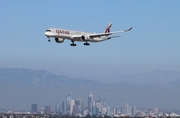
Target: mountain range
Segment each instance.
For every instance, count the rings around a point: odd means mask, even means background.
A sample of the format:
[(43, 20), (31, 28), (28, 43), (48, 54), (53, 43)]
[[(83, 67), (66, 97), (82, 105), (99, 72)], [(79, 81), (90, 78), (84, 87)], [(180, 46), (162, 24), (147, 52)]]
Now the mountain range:
[(112, 75), (104, 77), (104, 82), (109, 83), (115, 83), (120, 82), (120, 83), (137, 84), (144, 84), (155, 85), (166, 84), (175, 83), (173, 84), (178, 83), (180, 83), (180, 72), (170, 71), (158, 70), (153, 71), (144, 73), (128, 74), (119, 73)]
[(117, 108), (122, 107), (124, 103), (128, 103), (132, 106), (142, 107), (149, 108), (156, 108), (154, 107), (163, 108), (171, 108), (180, 109), (179, 98), (180, 100), (180, 72), (168, 71), (158, 70), (150, 72), (144, 73), (133, 74), (129, 75), (120, 73), (112, 75), (102, 77), (102, 79), (94, 80), (88, 80), (85, 78), (74, 78), (63, 75), (53, 73), (46, 70), (36, 70), (24, 68), (0, 68), (0, 109), (15, 110), (30, 110), (31, 103), (37, 103), (39, 107), (43, 107), (46, 105), (51, 105), (53, 111), (57, 102), (61, 103), (64, 100), (66, 100), (66, 95), (72, 93), (72, 98), (75, 99), (82, 98), (87, 107), (87, 99), (89, 92), (92, 92), (96, 101), (101, 97), (106, 99), (106, 105)]

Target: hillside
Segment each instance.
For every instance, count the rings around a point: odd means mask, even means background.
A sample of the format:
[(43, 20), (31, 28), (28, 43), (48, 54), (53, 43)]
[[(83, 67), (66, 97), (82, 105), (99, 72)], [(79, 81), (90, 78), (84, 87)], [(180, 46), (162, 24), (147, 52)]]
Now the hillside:
[(179, 91), (180, 87), (179, 75), (175, 72), (157, 71), (141, 74), (125, 76), (121, 76), (117, 75), (108, 79), (113, 80), (108, 83), (103, 83), (96, 81), (77, 78), (72, 78), (62, 75), (57, 75), (45, 70), (36, 70), (21, 68), (0, 68), (0, 109), (17, 110), (30, 110), (30, 105), (33, 103), (37, 103), (39, 107), (43, 107), (46, 105), (51, 105), (53, 110), (55, 105), (58, 101), (60, 103), (64, 100), (66, 100), (66, 96), (72, 91), (72, 98), (75, 99), (82, 98), (84, 101), (86, 107), (87, 103), (87, 97), (90, 91), (92, 92), (96, 101), (101, 97), (106, 99), (106, 104), (112, 107), (119, 107), (123, 106), (126, 102), (133, 106), (149, 108), (156, 108), (154, 107), (163, 108), (171, 108), (180, 109), (179, 101), (180, 97)]

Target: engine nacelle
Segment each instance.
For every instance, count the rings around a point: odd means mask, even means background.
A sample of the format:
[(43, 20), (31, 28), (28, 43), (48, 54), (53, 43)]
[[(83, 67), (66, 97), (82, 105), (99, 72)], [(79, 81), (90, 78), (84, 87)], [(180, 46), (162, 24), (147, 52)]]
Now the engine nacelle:
[(63, 43), (64, 41), (64, 39), (62, 38), (55, 38), (56, 43)]
[(82, 37), (81, 35), (81, 40), (84, 41), (89, 41), (91, 39), (89, 35), (83, 35)]

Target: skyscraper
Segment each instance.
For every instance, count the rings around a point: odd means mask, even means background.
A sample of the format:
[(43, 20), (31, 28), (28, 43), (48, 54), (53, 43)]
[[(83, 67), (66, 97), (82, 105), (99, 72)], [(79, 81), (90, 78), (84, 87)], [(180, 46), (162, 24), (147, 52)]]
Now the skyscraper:
[(69, 107), (69, 113), (72, 114), (73, 112), (73, 106), (75, 105), (75, 101), (74, 100), (70, 100)]
[(132, 115), (136, 115), (136, 107), (134, 107), (136, 106), (132, 107)]
[(58, 103), (56, 103), (55, 111), (57, 115), (60, 115), (61, 109), (60, 104)]
[(106, 105), (106, 100), (104, 98), (102, 102), (103, 107), (107, 106)]
[(45, 106), (45, 114), (50, 114), (51, 112), (51, 107), (49, 106)]
[(105, 115), (106, 115), (107, 111), (106, 107), (105, 107), (103, 108), (102, 109), (102, 114)]
[(73, 105), (73, 113), (71, 114), (76, 115), (78, 114), (78, 105)]
[(107, 109), (107, 114), (105, 115), (110, 116), (111, 115), (110, 106), (108, 106)]
[(72, 98), (71, 99), (71, 94), (70, 94), (66, 96), (68, 97), (67, 98), (66, 101), (69, 106), (69, 104), (70, 102)]
[(84, 114), (83, 113), (83, 109), (84, 111), (83, 104), (83, 100), (82, 99), (78, 99), (76, 100), (75, 101), (75, 105), (79, 106), (78, 107), (78, 113)]
[(92, 92), (90, 92), (88, 98), (88, 108), (89, 112), (91, 112), (92, 114), (93, 102), (93, 96)]
[(103, 98), (99, 98), (100, 103), (101, 101), (102, 107), (105, 107), (105, 99)]
[(31, 104), (31, 112), (33, 113), (37, 113), (37, 104)]
[(130, 104), (125, 103), (125, 106), (121, 108), (121, 114), (125, 114), (129, 115), (132, 114), (132, 108), (128, 105)]
[(129, 106), (126, 102), (125, 104), (125, 108), (124, 111), (125, 109), (124, 113), (127, 114), (129, 113)]
[(98, 115), (97, 109), (99, 108), (93, 107), (92, 111), (92, 115)]
[(39, 108), (38, 111), (40, 114), (44, 114), (45, 109), (43, 108)]
[(123, 107), (120, 108), (121, 114), (124, 114), (125, 108)]
[(95, 104), (95, 106), (98, 110), (98, 112), (101, 112), (102, 108), (102, 102), (100, 101), (96, 101)]
[(66, 103), (67, 105), (66, 104), (67, 108), (67, 112), (71, 111), (70, 110), (69, 106), (70, 104), (70, 102), (72, 98), (71, 99), (71, 94), (69, 95), (67, 95)]
[(66, 101), (63, 101), (62, 104), (62, 113), (65, 114), (66, 114), (67, 110), (67, 105)]

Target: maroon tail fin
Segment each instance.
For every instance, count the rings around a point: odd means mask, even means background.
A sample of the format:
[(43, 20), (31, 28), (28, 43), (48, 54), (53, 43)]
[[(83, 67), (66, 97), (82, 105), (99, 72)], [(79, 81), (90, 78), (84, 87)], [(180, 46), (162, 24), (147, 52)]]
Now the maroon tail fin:
[(104, 33), (109, 33), (110, 31), (111, 26), (112, 28), (112, 23), (109, 23), (109, 24), (105, 30)]

